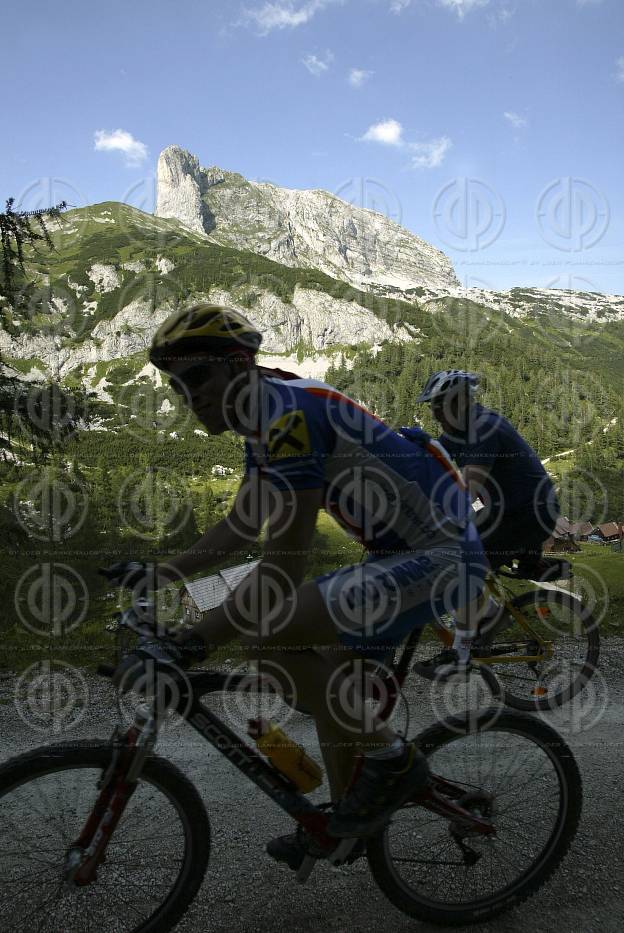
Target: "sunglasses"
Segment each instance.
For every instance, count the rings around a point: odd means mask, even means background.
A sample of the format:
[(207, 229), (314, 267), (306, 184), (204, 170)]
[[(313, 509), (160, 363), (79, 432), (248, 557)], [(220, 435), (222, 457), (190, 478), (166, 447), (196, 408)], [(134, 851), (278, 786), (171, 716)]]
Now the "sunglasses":
[(169, 376), (169, 383), (174, 392), (181, 396), (193, 395), (208, 379), (209, 375), (205, 364), (200, 364), (195, 366), (190, 367), (179, 374)]

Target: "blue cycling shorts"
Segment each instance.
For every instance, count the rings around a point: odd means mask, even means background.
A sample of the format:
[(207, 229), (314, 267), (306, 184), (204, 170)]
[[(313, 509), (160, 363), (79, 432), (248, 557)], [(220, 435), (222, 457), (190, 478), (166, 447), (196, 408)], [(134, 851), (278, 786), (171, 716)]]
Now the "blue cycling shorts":
[(316, 578), (323, 600), (334, 623), (341, 643), (369, 657), (380, 660), (401, 643), (414, 628), (422, 627), (443, 615), (466, 606), (481, 594), (489, 565), (476, 529), (471, 522), (462, 538), (450, 540), (448, 545), (388, 555), (370, 554), (363, 563), (340, 568)]

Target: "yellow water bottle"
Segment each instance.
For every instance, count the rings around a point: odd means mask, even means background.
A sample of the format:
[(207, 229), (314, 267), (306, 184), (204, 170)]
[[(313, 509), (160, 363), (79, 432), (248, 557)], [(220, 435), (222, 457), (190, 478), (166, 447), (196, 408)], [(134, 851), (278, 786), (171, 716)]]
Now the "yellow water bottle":
[(272, 763), (277, 769), (294, 783), (302, 793), (308, 793), (322, 784), (323, 778), (323, 772), (319, 765), (308, 756), (304, 749), (290, 738), (278, 727), (266, 719), (260, 718), (249, 720), (248, 734), (256, 740), (257, 747)]

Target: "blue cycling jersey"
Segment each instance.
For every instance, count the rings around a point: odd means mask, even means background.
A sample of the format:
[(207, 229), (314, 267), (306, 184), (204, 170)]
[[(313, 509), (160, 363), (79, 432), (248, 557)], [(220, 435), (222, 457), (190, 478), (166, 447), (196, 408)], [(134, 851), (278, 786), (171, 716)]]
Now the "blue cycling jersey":
[(259, 470), (278, 490), (324, 489), (324, 508), (371, 552), (403, 551), (434, 547), (463, 539), (472, 514), (468, 495), (462, 480), (443, 448), (422, 431), (411, 428), (408, 437), (395, 431), (356, 402), (327, 384), (309, 379), (281, 380), (264, 376), (260, 381), (262, 424), (258, 437), (245, 442), (247, 475)]
[(485, 491), (494, 510), (501, 508), (507, 513), (520, 512), (530, 505), (545, 506), (556, 502), (554, 489), (546, 471), (535, 452), (506, 418), (500, 414), (476, 403), (466, 429), (444, 434), (438, 439), (460, 468), (472, 464), (489, 468), (489, 474), (485, 482)]

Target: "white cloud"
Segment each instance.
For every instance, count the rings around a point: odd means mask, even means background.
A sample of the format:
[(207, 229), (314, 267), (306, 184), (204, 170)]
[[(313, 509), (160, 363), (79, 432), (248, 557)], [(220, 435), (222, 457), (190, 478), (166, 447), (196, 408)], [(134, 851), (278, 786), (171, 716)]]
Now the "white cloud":
[(301, 60), (303, 64), (312, 75), (319, 77), (329, 69), (331, 63), (334, 59), (334, 55), (331, 51), (327, 50), (324, 56), (320, 58), (313, 54), (308, 54)]
[(145, 144), (136, 139), (127, 131), (120, 128), (112, 131), (102, 130), (97, 130), (94, 135), (95, 151), (119, 151), (125, 154), (126, 161), (127, 166), (136, 166), (142, 163), (147, 157), (148, 150)]
[(490, 0), (437, 0), (438, 4), (457, 13), (459, 20), (463, 19), (466, 14), (475, 8), (484, 6), (488, 4)]
[(503, 5), (493, 8), (488, 17), (488, 22), (490, 26), (495, 28), (500, 24), (505, 24), (515, 15), (516, 9), (513, 5), (501, 4)]
[(355, 88), (359, 88), (372, 76), (373, 72), (362, 69), (352, 68), (350, 71), (348, 79), (351, 86)]
[(392, 0), (390, 7), (390, 11), (395, 14), (399, 14), (411, 4), (411, 0)]
[(528, 124), (528, 120), (524, 117), (512, 111), (505, 111), (503, 114), (504, 118), (516, 129), (520, 129), (526, 127)]
[(452, 145), (452, 141), (448, 137), (444, 136), (426, 142), (410, 143), (409, 148), (414, 154), (412, 157), (412, 164), (414, 168), (433, 168), (437, 167), (441, 164)]
[(445, 136), (426, 141), (409, 143), (405, 141), (403, 135), (403, 126), (395, 119), (389, 118), (370, 126), (364, 135), (358, 141), (370, 141), (400, 148), (406, 147), (412, 153), (411, 160), (412, 168), (435, 168), (441, 164), (452, 145), (451, 140)]
[(292, 0), (275, 0), (275, 2), (264, 2), (261, 6), (252, 9), (247, 8), (243, 11), (242, 24), (255, 27), (262, 36), (266, 35), (276, 29), (294, 28), (307, 23), (319, 12), (331, 4), (343, 2), (340, 0), (308, 0), (296, 3)]
[(603, 2), (603, 0), (576, 0), (578, 6), (580, 7), (593, 5), (597, 5)]
[(619, 82), (624, 82), (624, 56), (620, 56), (616, 61), (616, 80)]
[(402, 132), (403, 134), (403, 127), (397, 120), (390, 118), (379, 122), (370, 126), (366, 132), (361, 138), (362, 141), (369, 141), (381, 143), (387, 145), (401, 146), (403, 143)]

